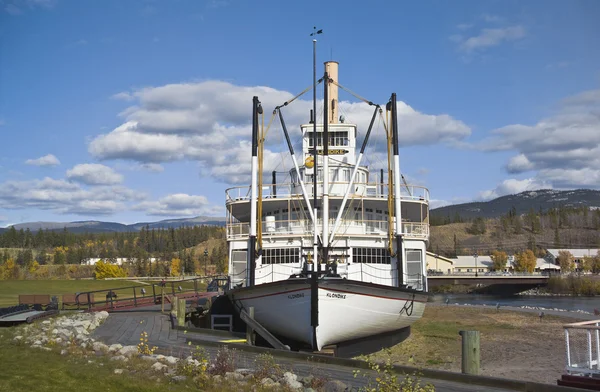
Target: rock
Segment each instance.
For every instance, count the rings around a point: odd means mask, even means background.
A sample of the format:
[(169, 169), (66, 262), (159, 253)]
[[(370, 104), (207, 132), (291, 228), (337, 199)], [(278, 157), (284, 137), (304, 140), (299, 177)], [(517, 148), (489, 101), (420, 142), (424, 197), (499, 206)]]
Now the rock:
[(114, 353), (114, 352), (118, 352), (123, 346), (120, 344), (113, 344), (109, 346), (109, 352)]
[(124, 370), (122, 369), (115, 369), (114, 372), (114, 374), (122, 374)]
[(49, 320), (45, 320), (41, 323), (46, 325), (51, 323), (50, 322)]
[(177, 363), (178, 361), (178, 359), (172, 356), (167, 356), (163, 358), (164, 361), (168, 363), (173, 365)]
[(116, 361), (120, 361), (127, 362), (128, 360), (128, 358), (122, 355), (118, 355), (118, 356), (111, 357), (110, 360)]
[(67, 355), (68, 353), (69, 352), (65, 349), (61, 350), (60, 354), (63, 355)]
[(303, 388), (303, 386), (301, 382), (297, 381), (297, 375), (294, 374), (290, 372), (285, 372), (283, 376), (283, 382), (291, 389), (298, 390)]
[(107, 345), (101, 342), (94, 342), (92, 345), (94, 351), (99, 352), (107, 352), (109, 348)]
[(41, 340), (35, 340), (33, 344), (34, 345), (38, 345), (38, 346), (42, 344)]
[(312, 388), (306, 388), (305, 387), (304, 392), (317, 392)]
[(131, 357), (136, 355), (138, 354), (138, 350), (137, 346), (123, 346), (118, 352), (119, 354), (127, 357)]
[(56, 328), (55, 327), (52, 331), (52, 332), (53, 335), (57, 335), (59, 332), (60, 331)]
[(20, 336), (15, 336), (13, 339), (14, 341), (19, 342), (23, 340), (23, 336), (22, 336), (18, 335)]
[(229, 380), (240, 381), (244, 380), (244, 375), (240, 373), (236, 372), (226, 372), (225, 374), (225, 378)]
[(222, 379), (223, 378), (219, 375), (216, 375), (212, 377), (213, 382), (216, 384), (220, 383)]
[(159, 362), (155, 362), (150, 368), (156, 371), (161, 371), (166, 368), (167, 368), (167, 365), (163, 364)]
[(270, 387), (274, 387), (274, 386), (279, 383), (276, 383), (273, 379), (269, 378), (263, 378), (261, 381), (261, 385), (268, 388)]
[(344, 383), (338, 380), (330, 380), (325, 383), (323, 387), (323, 391), (326, 392), (343, 392), (347, 390), (348, 386)]
[(176, 375), (171, 378), (172, 381), (177, 382), (182, 382), (186, 380), (187, 378), (186, 376), (182, 375)]
[(146, 355), (144, 355), (140, 357), (142, 360), (149, 361), (156, 361), (157, 358), (154, 356)]

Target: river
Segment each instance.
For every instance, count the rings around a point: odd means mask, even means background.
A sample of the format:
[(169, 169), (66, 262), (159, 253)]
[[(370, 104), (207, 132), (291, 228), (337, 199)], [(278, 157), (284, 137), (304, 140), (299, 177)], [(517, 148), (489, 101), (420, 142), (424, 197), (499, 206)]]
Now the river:
[(430, 297), (430, 302), (437, 303), (446, 303), (447, 298), (450, 304), (460, 304), (496, 306), (498, 304), (505, 306), (521, 307), (525, 306), (532, 307), (537, 307), (549, 309), (558, 309), (572, 311), (584, 311), (589, 313), (593, 313), (595, 308), (600, 310), (600, 297), (582, 297), (560, 296), (513, 296), (505, 297), (487, 295), (465, 294), (437, 294)]

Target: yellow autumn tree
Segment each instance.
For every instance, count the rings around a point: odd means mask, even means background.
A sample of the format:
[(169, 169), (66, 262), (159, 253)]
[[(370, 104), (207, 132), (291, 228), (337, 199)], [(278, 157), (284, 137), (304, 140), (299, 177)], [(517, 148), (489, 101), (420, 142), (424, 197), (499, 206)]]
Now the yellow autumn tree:
[(109, 263), (99, 260), (95, 265), (94, 275), (96, 279), (101, 279), (123, 277), (127, 277), (127, 273), (124, 269), (117, 265)]
[(19, 279), (20, 275), (20, 268), (11, 257), (6, 262), (0, 265), (0, 279), (6, 280), (11, 279)]
[(495, 271), (504, 271), (508, 258), (507, 254), (503, 251), (495, 250), (490, 257), (493, 263), (492, 268)]
[(515, 255), (516, 262), (515, 263), (515, 272), (524, 272), (533, 273), (535, 269), (537, 259), (534, 253), (530, 250), (526, 250), (526, 251), (519, 253)]
[(561, 250), (558, 255), (557, 260), (560, 266), (562, 274), (563, 273), (570, 272), (574, 270), (575, 265), (574, 264), (574, 258), (572, 254), (568, 251)]
[(181, 262), (179, 258), (174, 258), (171, 260), (170, 267), (170, 276), (175, 277), (180, 275), (181, 273)]

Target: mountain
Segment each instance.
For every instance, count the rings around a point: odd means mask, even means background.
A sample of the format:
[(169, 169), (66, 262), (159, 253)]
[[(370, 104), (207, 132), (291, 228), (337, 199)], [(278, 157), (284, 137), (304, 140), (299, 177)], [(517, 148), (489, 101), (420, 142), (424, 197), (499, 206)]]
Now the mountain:
[[(225, 218), (219, 217), (209, 217), (200, 216), (192, 218), (171, 219), (154, 222), (143, 222), (127, 225), (114, 222), (90, 221), (62, 222), (30, 222), (13, 225), (16, 230), (25, 229), (29, 228), (33, 232), (41, 229), (54, 231), (66, 229), (71, 232), (78, 233), (126, 232), (140, 231), (144, 227), (151, 229), (189, 227), (202, 225), (221, 226), (225, 226)], [(8, 229), (0, 229), (1, 234)]]
[(476, 202), (452, 205), (442, 207), (434, 209), (430, 212), (432, 217), (441, 218), (448, 216), (452, 218), (458, 213), (462, 219), (468, 219), (478, 217), (490, 218), (499, 217), (506, 214), (514, 206), (518, 215), (528, 212), (532, 208), (537, 212), (541, 208), (544, 212), (551, 208), (560, 206), (569, 207), (587, 206), (591, 208), (600, 209), (600, 191), (587, 189), (567, 190), (563, 191), (544, 189), (546, 190), (527, 191), (517, 194), (504, 196), (485, 202)]

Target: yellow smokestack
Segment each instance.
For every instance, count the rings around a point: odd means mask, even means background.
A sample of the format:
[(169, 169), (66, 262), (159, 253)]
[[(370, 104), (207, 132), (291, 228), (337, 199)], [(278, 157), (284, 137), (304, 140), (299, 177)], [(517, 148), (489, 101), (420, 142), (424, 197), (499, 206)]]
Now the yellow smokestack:
[[(327, 118), (330, 124), (338, 124), (338, 86), (330, 82), (328, 85), (329, 111)], [(325, 63), (325, 70), (331, 80), (338, 82), (338, 69), (339, 63), (335, 61), (329, 61)]]

